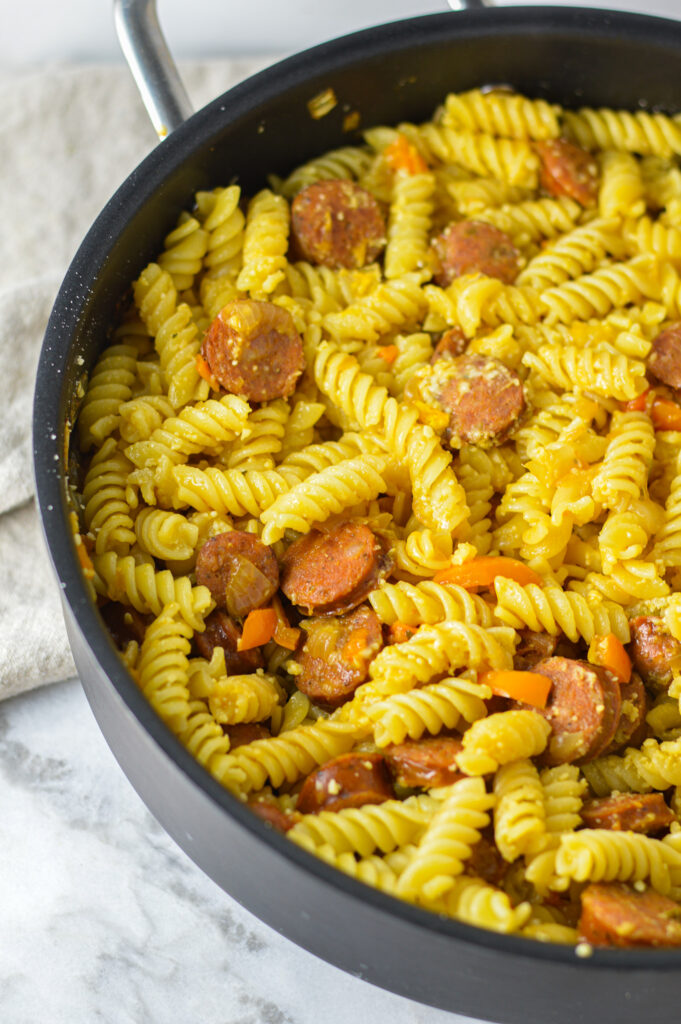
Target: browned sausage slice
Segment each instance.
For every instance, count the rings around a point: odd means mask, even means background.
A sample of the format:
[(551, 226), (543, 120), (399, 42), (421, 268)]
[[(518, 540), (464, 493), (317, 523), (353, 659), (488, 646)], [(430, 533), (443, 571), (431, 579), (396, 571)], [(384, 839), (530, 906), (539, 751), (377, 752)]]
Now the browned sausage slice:
[(124, 650), (131, 641), (141, 644), (144, 638), (147, 626), (153, 621), (153, 615), (144, 615), (135, 609), (114, 601), (109, 601), (98, 609), (116, 645), (120, 650)]
[(295, 656), (302, 671), (296, 677), (296, 686), (313, 701), (331, 707), (337, 707), (349, 699), (357, 687), (367, 679), (369, 663), (382, 646), (382, 631), (380, 621), (372, 609), (364, 605), (345, 615), (313, 618), (302, 623), (306, 635), (302, 650)]
[(456, 325), (443, 332), (435, 347), (430, 360), (431, 364), (443, 359), (451, 359), (456, 357), (462, 355), (466, 348), (468, 342), (464, 333), (460, 326)]
[(651, 352), (648, 358), (648, 368), (653, 376), (669, 386), (676, 389), (681, 388), (681, 322), (675, 322), (670, 324), (653, 339)]
[(471, 855), (466, 864), (466, 872), (487, 882), (497, 887), (501, 886), (508, 871), (510, 865), (501, 855), (493, 840), (493, 831), (491, 836), (482, 834), (479, 840), (472, 848)]
[(651, 890), (641, 893), (625, 885), (616, 883), (590, 883), (581, 894), (582, 911), (578, 928), (581, 939), (597, 946), (635, 947), (673, 947), (681, 945), (681, 906), (672, 900)]
[(316, 264), (333, 268), (360, 268), (376, 259), (384, 247), (386, 240), (385, 222), (377, 201), (370, 193), (355, 183), (345, 179), (331, 179), (314, 183), (301, 190), (292, 202), (291, 222), (294, 247), (304, 259)]
[(439, 735), (417, 741), (407, 742), (387, 748), (385, 752), (385, 758), (397, 784), (407, 788), (431, 788), (449, 785), (464, 777), (457, 767), (455, 759), (462, 749), (462, 742), (459, 736)]
[(254, 535), (243, 531), (234, 530), (209, 538), (199, 551), (196, 566), (196, 579), (198, 584), (207, 586), (219, 607), (225, 608), (231, 616), (238, 618), (246, 616), (249, 612), (266, 604), (277, 591), (279, 583), (279, 567), (273, 552)]
[(294, 811), (286, 812), (279, 808), (277, 804), (272, 801), (265, 798), (254, 798), (248, 801), (248, 805), (254, 814), (275, 830), (285, 833), (297, 823), (300, 819), (300, 815)]
[(462, 442), (484, 446), (501, 443), (505, 440), (525, 409), (525, 400), (522, 382), (516, 373), (494, 358), (475, 354), (466, 354), (449, 361), (443, 361), (433, 368), (432, 378), (425, 379), (420, 389), (426, 398), (429, 394), (449, 415), (449, 423), (444, 432), (444, 438), (453, 447), (458, 447)]
[(621, 708), (620, 716), (614, 738), (603, 753), (607, 754), (614, 753), (626, 746), (638, 746), (646, 736), (646, 715), (648, 711), (648, 699), (646, 691), (640, 676), (633, 672), (629, 683), (620, 684)]
[(366, 524), (354, 521), (344, 521), (328, 531), (314, 530), (300, 538), (291, 545), (282, 559), (281, 589), (293, 604), (303, 608), (307, 614), (325, 614), (347, 611), (357, 606), (391, 569), (391, 563), (387, 553), (387, 543), (376, 535)]
[(593, 206), (596, 202), (598, 194), (598, 167), (595, 159), (589, 152), (563, 139), (556, 139), (543, 142), (537, 142), (535, 146), (541, 161), (541, 171), (540, 180), (542, 187), (552, 195), (570, 197), (584, 206)]
[(368, 804), (376, 804), (395, 797), (393, 786), (382, 755), (377, 753), (347, 753), (326, 763), (306, 777), (300, 792), (296, 808), (303, 814), (336, 811), (349, 807), (358, 807)]
[(524, 629), (519, 632), (519, 642), (514, 654), (513, 665), (516, 671), (531, 671), (537, 663), (554, 655), (558, 642), (558, 638), (542, 632), (535, 632), (528, 629)]
[(241, 630), (225, 611), (216, 608), (206, 618), (204, 632), (195, 634), (193, 640), (197, 653), (210, 661), (216, 647), (224, 648), (227, 674), (249, 674), (264, 666), (262, 651), (256, 648), (240, 652), (236, 649), (241, 635)]
[(455, 279), (463, 275), (477, 272), (498, 279), (507, 284), (512, 284), (520, 269), (520, 254), (509, 235), (485, 221), (464, 220), (449, 224), (445, 230), (432, 241), (435, 268), (434, 280), (437, 285), (445, 288)]
[(681, 669), (681, 645), (666, 629), (662, 619), (655, 616), (639, 616), (630, 620), (631, 640), (629, 650), (634, 666), (641, 675), (645, 683), (655, 691), (666, 689), (672, 679), (673, 672)]
[(585, 763), (600, 755), (611, 742), (615, 734), (621, 711), (620, 686), (607, 671), (584, 661), (558, 657), (551, 657), (535, 665), (533, 671), (548, 676), (553, 684), (544, 709), (538, 709), (552, 726), (552, 732), (544, 758), (545, 763), (552, 765), (564, 763)]
[(237, 723), (223, 728), (230, 740), (230, 750), (233, 750), (240, 746), (246, 745), (261, 739), (271, 738), (271, 734), (269, 729), (261, 723)]
[(636, 794), (632, 793), (618, 793), (610, 796), (591, 800), (584, 804), (580, 814), (588, 828), (602, 828), (618, 831), (628, 830), (639, 833), (652, 834), (667, 828), (677, 818), (665, 802), (661, 793)]
[(270, 302), (247, 299), (238, 299), (223, 307), (211, 323), (203, 340), (202, 353), (214, 378), (226, 391), (254, 402), (262, 402), (291, 395), (305, 366), (302, 342), (290, 312)]

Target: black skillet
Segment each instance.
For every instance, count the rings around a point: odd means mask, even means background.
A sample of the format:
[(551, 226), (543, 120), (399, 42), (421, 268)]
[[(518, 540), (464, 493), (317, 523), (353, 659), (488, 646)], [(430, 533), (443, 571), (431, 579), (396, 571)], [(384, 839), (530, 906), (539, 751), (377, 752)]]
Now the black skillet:
[[(562, 7), (485, 9), (469, 0), (470, 11), (423, 17), (369, 29), (314, 48), (271, 67), (223, 95), (183, 122), (187, 103), (168, 93), (155, 112), (156, 123), (174, 131), (130, 175), (96, 220), (68, 270), (49, 321), (37, 375), (34, 415), (34, 452), (38, 499), (48, 546), (62, 590), (65, 617), (76, 664), (96, 720), (126, 775), (160, 823), (199, 866), (250, 911), (298, 944), (356, 976), (416, 1000), (483, 1019), (511, 1024), (665, 1024), (680, 1017), (681, 951), (598, 950), (581, 960), (573, 949), (504, 936), (436, 917), (349, 879), (270, 830), (201, 768), (154, 714), (126, 672), (83, 585), (67, 519), (68, 430), (76, 411), (76, 386), (106, 342), (119, 303), (134, 278), (155, 254), (196, 191), (238, 180), (246, 195), (263, 186), (267, 172), (284, 175), (301, 162), (359, 137), (342, 132), (345, 113), (359, 110), (362, 125), (426, 120), (447, 91), (505, 82), (526, 94), (566, 104), (681, 110), (681, 23), (631, 14)], [(330, 115), (315, 121), (309, 115), (307, 101), (329, 87), (340, 101)], [(152, 0), (127, 0), (119, 13), (133, 5), (152, 27), (155, 13)], [(166, 64), (155, 62), (156, 86), (178, 85)], [(147, 36), (142, 36), (141, 65), (155, 61)]]

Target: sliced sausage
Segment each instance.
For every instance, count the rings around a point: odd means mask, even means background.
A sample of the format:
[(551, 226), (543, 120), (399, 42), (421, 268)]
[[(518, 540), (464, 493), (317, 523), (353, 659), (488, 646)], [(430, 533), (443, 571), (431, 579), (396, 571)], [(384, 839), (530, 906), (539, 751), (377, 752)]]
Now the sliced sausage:
[(309, 619), (303, 623), (306, 636), (302, 649), (295, 657), (302, 671), (296, 677), (297, 687), (313, 701), (329, 707), (337, 707), (349, 699), (359, 685), (367, 680), (369, 664), (382, 645), (382, 627), (377, 615), (370, 607), (363, 605), (343, 616), (328, 616)]
[(132, 608), (115, 601), (110, 601), (100, 607), (100, 613), (112, 637), (116, 646), (120, 650), (125, 650), (131, 640), (141, 644), (144, 638), (147, 626), (153, 621), (153, 616), (143, 614)]
[(344, 521), (328, 531), (316, 529), (298, 539), (289, 548), (282, 559), (281, 589), (291, 602), (305, 610), (307, 614), (327, 614), (351, 610), (363, 601), (370, 591), (374, 589), (391, 568), (391, 561), (387, 553), (387, 542), (378, 536), (365, 524), (354, 521)]
[(636, 794), (632, 793), (618, 793), (606, 797), (594, 799), (585, 803), (581, 811), (581, 817), (588, 828), (602, 828), (618, 831), (628, 830), (640, 833), (653, 834), (667, 828), (677, 818), (667, 805), (661, 793)]
[(638, 746), (642, 742), (646, 735), (647, 728), (645, 719), (648, 711), (648, 699), (646, 691), (640, 676), (633, 672), (629, 683), (620, 684), (621, 707), (620, 716), (614, 738), (603, 753), (607, 754), (614, 753), (626, 746)]
[(277, 591), (279, 583), (279, 567), (273, 552), (254, 535), (243, 531), (234, 530), (208, 538), (199, 551), (196, 564), (196, 579), (198, 584), (207, 586), (218, 606), (225, 608), (232, 617), (239, 618), (246, 616), (249, 612), (266, 604)]
[(464, 220), (449, 224), (442, 233), (433, 239), (432, 248), (434, 259), (434, 281), (438, 285), (445, 288), (455, 279), (466, 274), (477, 273), (496, 278), (507, 284), (512, 284), (520, 269), (520, 254), (509, 235), (485, 221)]
[(461, 737), (448, 735), (439, 735), (388, 747), (385, 751), (386, 761), (397, 784), (406, 788), (432, 788), (449, 785), (464, 777), (459, 770), (455, 760), (462, 749)]
[(621, 711), (620, 686), (606, 670), (583, 661), (556, 656), (537, 663), (532, 670), (546, 676), (553, 681), (545, 709), (537, 709), (551, 725), (552, 731), (544, 758), (545, 763), (552, 765), (567, 763), (583, 764), (599, 756), (611, 742), (615, 734)]
[(681, 945), (681, 906), (672, 900), (651, 890), (640, 892), (621, 883), (591, 883), (583, 891), (581, 897), (582, 911), (578, 927), (580, 938), (596, 946), (635, 947), (673, 947)]
[(648, 368), (651, 374), (668, 386), (676, 389), (681, 388), (681, 322), (675, 322), (670, 324), (653, 339), (652, 349), (648, 358)]
[(332, 268), (360, 268), (375, 260), (384, 248), (386, 240), (385, 220), (376, 199), (367, 191), (352, 181), (344, 179), (331, 179), (314, 183), (302, 189), (293, 200), (291, 211), (291, 226), (294, 249), (306, 261)]
[(240, 746), (246, 745), (257, 740), (271, 738), (271, 734), (268, 728), (264, 725), (260, 723), (238, 723), (236, 724), (227, 726), (224, 730), (229, 738), (230, 742), (230, 750), (233, 750)]
[(300, 815), (294, 811), (288, 812), (284, 811), (274, 802), (265, 798), (255, 798), (248, 801), (249, 808), (262, 820), (268, 825), (281, 833), (285, 833), (299, 821)]
[(461, 327), (456, 325), (443, 332), (435, 347), (429, 363), (433, 364), (443, 359), (449, 359), (454, 358), (463, 354), (466, 348), (468, 341)]
[(302, 814), (317, 813), (321, 811), (336, 811), (349, 807), (358, 807), (368, 804), (377, 804), (396, 797), (383, 755), (375, 753), (360, 754), (348, 753), (328, 762), (307, 776), (300, 791), (297, 808)]
[(633, 663), (646, 685), (656, 692), (667, 688), (672, 679), (673, 673), (681, 669), (681, 644), (667, 631), (663, 620), (655, 616), (639, 616), (630, 620), (631, 640), (629, 651)]
[(525, 409), (525, 400), (522, 382), (516, 373), (494, 358), (475, 354), (465, 354), (450, 361), (442, 362), (435, 367), (431, 378), (421, 385), (423, 392), (428, 392), (449, 416), (449, 422), (442, 436), (451, 447), (459, 447), (461, 443), (477, 444), (483, 447), (501, 443), (506, 439)]
[(513, 662), (514, 669), (518, 671), (531, 671), (537, 663), (554, 655), (558, 642), (558, 638), (543, 632), (535, 632), (528, 629), (524, 629), (519, 632), (520, 639), (515, 651)]
[(264, 666), (263, 656), (259, 648), (238, 652), (237, 647), (242, 631), (224, 610), (216, 609), (206, 617), (204, 632), (195, 634), (193, 639), (194, 647), (199, 655), (210, 660), (216, 647), (224, 648), (227, 674), (249, 674)]
[(569, 197), (584, 206), (594, 206), (597, 200), (599, 185), (598, 165), (594, 157), (587, 151), (564, 139), (556, 139), (534, 144), (541, 160), (540, 182), (543, 188), (552, 195)]
[(291, 395), (305, 366), (302, 342), (290, 312), (270, 302), (247, 299), (238, 299), (223, 307), (211, 323), (203, 339), (202, 354), (214, 378), (226, 391), (254, 402), (262, 402)]
[(493, 840), (493, 831), (491, 836), (482, 834), (479, 840), (472, 848), (470, 857), (466, 863), (466, 872), (491, 884), (498, 887), (502, 885), (508, 871), (509, 866), (500, 853)]

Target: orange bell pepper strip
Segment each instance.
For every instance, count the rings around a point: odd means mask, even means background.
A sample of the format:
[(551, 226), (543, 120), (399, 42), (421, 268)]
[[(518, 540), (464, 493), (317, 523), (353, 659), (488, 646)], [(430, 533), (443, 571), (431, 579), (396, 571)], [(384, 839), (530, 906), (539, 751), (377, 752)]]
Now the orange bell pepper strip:
[(403, 133), (398, 133), (396, 139), (385, 149), (384, 154), (386, 161), (393, 171), (403, 170), (410, 175), (428, 172), (428, 165), (416, 148)]
[(593, 664), (604, 668), (611, 672), (620, 683), (625, 684), (630, 681), (632, 670), (632, 664), (628, 654), (621, 642), (612, 632), (606, 635), (598, 635), (594, 637), (589, 647), (588, 656), (588, 661)]
[(220, 387), (211, 372), (209, 364), (201, 354), (197, 352), (196, 359), (196, 369), (200, 376), (208, 382), (212, 390), (219, 391)]
[(500, 696), (506, 697), (541, 708), (545, 707), (553, 683), (547, 676), (529, 671), (505, 670), (491, 670), (481, 674), (478, 678), (479, 683), (489, 686), (493, 693)]
[(273, 597), (272, 604), (277, 616), (277, 621), (273, 636), (273, 638), (278, 645), (288, 650), (295, 651), (301, 634), (301, 630), (295, 627), (291, 627), (282, 605), (278, 597)]
[(396, 621), (388, 628), (388, 644), (407, 642), (417, 631), (417, 627), (405, 623), (400, 621)]
[(541, 585), (542, 581), (541, 577), (529, 567), (519, 560), (503, 556), (482, 556), (460, 565), (452, 565), (436, 573), (433, 578), (435, 582), (457, 584), (467, 589), (491, 587), (496, 577), (501, 576), (512, 579), (524, 586), (530, 583)]
[(681, 406), (670, 400), (658, 397), (653, 401), (651, 415), (654, 427), (658, 430), (672, 430), (677, 431), (681, 430)]
[(393, 363), (399, 354), (399, 348), (395, 345), (388, 345), (377, 348), (377, 353), (386, 363), (391, 364)]
[(274, 608), (268, 607), (253, 610), (247, 615), (243, 625), (242, 635), (237, 644), (237, 651), (243, 651), (264, 645), (272, 639), (277, 625), (277, 614)]

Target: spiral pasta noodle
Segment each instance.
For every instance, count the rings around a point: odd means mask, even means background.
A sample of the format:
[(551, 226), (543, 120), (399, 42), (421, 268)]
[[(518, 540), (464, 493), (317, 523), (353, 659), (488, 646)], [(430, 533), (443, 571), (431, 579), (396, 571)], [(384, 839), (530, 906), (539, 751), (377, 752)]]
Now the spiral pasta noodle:
[(140, 688), (162, 719), (168, 722), (174, 731), (182, 731), (187, 727), (190, 711), (188, 683), (188, 656), (190, 649), (189, 639), (193, 631), (180, 615), (180, 608), (175, 602), (166, 605), (147, 630), (135, 668), (135, 674)]
[(322, 811), (318, 814), (306, 816), (289, 831), (289, 838), (305, 848), (315, 851), (320, 845), (329, 844), (336, 854), (353, 851), (363, 857), (368, 857), (377, 849), (384, 853), (407, 846), (420, 836), (439, 801), (426, 794), (407, 798), (403, 801), (391, 800), (378, 805), (366, 805), (360, 808), (346, 808), (336, 812)]
[(204, 618), (215, 606), (209, 591), (205, 586), (193, 586), (188, 576), (175, 576), (168, 570), (156, 571), (153, 564), (137, 564), (133, 556), (118, 557), (113, 550), (94, 557), (95, 589), (112, 600), (124, 603), (143, 613), (151, 613), (158, 616), (166, 604), (176, 603), (181, 615), (194, 631), (201, 631), (204, 627)]
[(385, 700), (372, 703), (367, 709), (367, 714), (373, 725), (374, 740), (379, 747), (402, 742), (408, 737), (417, 741), (426, 731), (434, 735), (444, 729), (454, 729), (486, 716), (487, 710), (483, 700), (492, 694), (486, 687), (457, 678), (451, 678), (401, 694), (397, 694)]
[(533, 710), (510, 710), (490, 715), (475, 722), (464, 734), (463, 749), (456, 759), (461, 770), (471, 775), (480, 775), (496, 770), (499, 766), (516, 760), (523, 755), (533, 757), (544, 751), (551, 728), (549, 722)]
[(522, 758), (502, 765), (494, 776), (494, 793), (496, 800), (494, 811), (494, 824), (495, 844), (506, 861), (512, 862), (522, 855), (537, 852), (543, 844), (546, 828), (546, 815), (543, 787), (536, 769), (530, 760)]
[(181, 292), (191, 288), (195, 278), (201, 269), (208, 244), (208, 232), (200, 225), (199, 220), (184, 212), (180, 217), (177, 227), (164, 239), (164, 251), (160, 254), (158, 262), (161, 269), (169, 273), (177, 290)]
[(675, 119), (659, 113), (618, 111), (605, 109), (583, 108), (576, 112), (565, 111), (563, 115), (566, 130), (586, 149), (610, 149), (663, 157), (681, 154), (681, 128)]
[(560, 133), (558, 116), (560, 108), (542, 100), (531, 100), (519, 95), (493, 91), (472, 90), (466, 93), (448, 94), (444, 104), (444, 119), (455, 128), (485, 132), (509, 138), (543, 140), (557, 137)]
[(117, 447), (114, 440), (110, 437), (93, 457), (83, 485), (84, 520), (86, 527), (93, 534), (96, 553), (104, 553), (107, 549), (124, 556), (135, 541), (130, 505), (127, 500), (126, 485), (130, 464), (123, 453)]
[(463, 779), (451, 786), (424, 832), (411, 860), (398, 880), (396, 893), (411, 900), (422, 896), (429, 901), (445, 894), (452, 887), (454, 878), (463, 872), (465, 861), (471, 856), (472, 848), (480, 838), (480, 833), (489, 823), (489, 809), (494, 805), (494, 798), (486, 792), (482, 779)]
[(433, 208), (432, 196), (435, 188), (435, 181), (432, 173), (412, 174), (398, 173), (395, 178), (387, 231), (387, 243), (385, 257), (385, 277), (390, 280), (424, 268), (426, 261)]
[(659, 840), (629, 832), (616, 832), (605, 829), (585, 829), (579, 832), (562, 835), (556, 858), (556, 868), (559, 875), (579, 881), (626, 881), (639, 882), (649, 878), (652, 888), (664, 895), (671, 889), (670, 866), (679, 869), (681, 865), (681, 854)]
[(285, 277), (286, 255), (290, 223), (290, 214), (288, 205), (284, 199), (264, 188), (249, 203), (244, 231), (243, 248), (243, 264), (236, 284), (240, 291), (247, 291), (256, 298), (268, 296)]
[(131, 396), (136, 380), (137, 351), (132, 345), (122, 344), (108, 347), (96, 363), (92, 372), (79, 414), (79, 431), (81, 448), (86, 450), (96, 444), (101, 444), (116, 428), (120, 420), (122, 406)]

